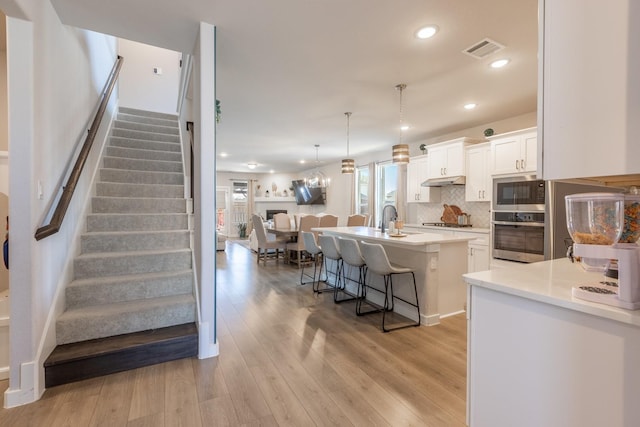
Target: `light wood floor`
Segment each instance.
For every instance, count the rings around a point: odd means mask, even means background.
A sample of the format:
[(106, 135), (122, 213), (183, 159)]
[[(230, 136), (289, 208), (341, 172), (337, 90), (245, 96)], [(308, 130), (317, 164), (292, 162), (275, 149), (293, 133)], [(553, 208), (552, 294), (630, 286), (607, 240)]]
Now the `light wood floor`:
[[(466, 356), (466, 323), (464, 315), (447, 318), (439, 326), (411, 328), (384, 334), (379, 330), (379, 315), (355, 317), (353, 303), (334, 304), (329, 294), (314, 296), (309, 285), (299, 286), (299, 270), (269, 261), (266, 267), (256, 265), (254, 254), (238, 244), (228, 243), (226, 252), (218, 252), (218, 333), (220, 357), (206, 360), (185, 359), (48, 389), (40, 401), (10, 410), (0, 409), (0, 426), (154, 426), (351, 426), (463, 426), (465, 419)], [(6, 389), (8, 381), (0, 381), (0, 393)]]

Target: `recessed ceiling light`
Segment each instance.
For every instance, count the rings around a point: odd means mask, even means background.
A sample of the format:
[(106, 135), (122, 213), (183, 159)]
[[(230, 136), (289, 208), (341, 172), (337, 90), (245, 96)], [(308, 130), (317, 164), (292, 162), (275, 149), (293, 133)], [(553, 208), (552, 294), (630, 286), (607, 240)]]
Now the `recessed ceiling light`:
[(251, 162), (247, 164), (248, 168), (251, 169), (255, 169), (257, 167), (257, 163)]
[(272, 174), (275, 173), (275, 172), (272, 168), (269, 172)]
[(410, 129), (410, 126), (408, 125), (402, 125), (400, 129), (403, 131), (406, 131)]
[(437, 33), (438, 29), (439, 28), (435, 25), (430, 25), (423, 27), (416, 31), (415, 33), (415, 37), (419, 39), (427, 39), (432, 37)]
[(477, 104), (475, 103), (468, 103), (464, 105), (464, 109), (468, 110), (472, 110), (472, 109), (476, 108)]
[(226, 157), (229, 155), (225, 152), (221, 152), (220, 155), (222, 157)]
[(501, 68), (508, 64), (511, 61), (508, 59), (498, 59), (500, 60), (496, 60), (490, 63), (490, 67), (493, 68)]
[(302, 164), (306, 163), (305, 162), (304, 158), (303, 160), (300, 160), (301, 165)]

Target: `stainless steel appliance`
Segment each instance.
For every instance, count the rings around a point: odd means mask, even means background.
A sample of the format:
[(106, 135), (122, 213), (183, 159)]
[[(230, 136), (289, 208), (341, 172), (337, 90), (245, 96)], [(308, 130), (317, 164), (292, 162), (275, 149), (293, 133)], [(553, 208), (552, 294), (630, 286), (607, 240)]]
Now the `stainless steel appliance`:
[(544, 260), (544, 251), (545, 215), (544, 211), (530, 212), (506, 211), (493, 211), (492, 224), (493, 258), (529, 263)]
[(545, 201), (546, 185), (545, 181), (536, 179), (535, 175), (517, 176), (519, 177), (498, 178), (494, 179), (493, 186), (493, 211), (536, 212), (545, 211)]
[(502, 178), (496, 178), (493, 183), (492, 240), (492, 252), (493, 258), (527, 263), (541, 261), (545, 259), (545, 215), (546, 181), (536, 179), (533, 175)]

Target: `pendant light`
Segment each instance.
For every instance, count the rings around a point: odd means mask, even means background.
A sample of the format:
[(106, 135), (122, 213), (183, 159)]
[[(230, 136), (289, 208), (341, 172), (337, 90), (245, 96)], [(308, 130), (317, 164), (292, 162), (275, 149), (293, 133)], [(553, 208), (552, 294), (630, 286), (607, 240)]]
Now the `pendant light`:
[(341, 169), (342, 174), (353, 174), (355, 170), (355, 162), (353, 158), (349, 158), (349, 124), (350, 120), (351, 112), (344, 112), (347, 119), (347, 158), (343, 159), (342, 158)]
[(402, 95), (403, 90), (406, 88), (406, 84), (399, 84), (394, 87), (400, 92), (399, 98), (400, 102), (400, 112), (399, 116), (400, 118), (399, 143), (392, 147), (392, 157), (393, 163), (401, 164), (405, 164), (409, 163), (409, 146), (402, 143), (403, 112)]
[(319, 169), (319, 160), (318, 153), (319, 145), (315, 144), (314, 146), (316, 150), (316, 167), (314, 171), (310, 175), (305, 178), (305, 182), (308, 187), (313, 188), (325, 188), (329, 186), (330, 179)]

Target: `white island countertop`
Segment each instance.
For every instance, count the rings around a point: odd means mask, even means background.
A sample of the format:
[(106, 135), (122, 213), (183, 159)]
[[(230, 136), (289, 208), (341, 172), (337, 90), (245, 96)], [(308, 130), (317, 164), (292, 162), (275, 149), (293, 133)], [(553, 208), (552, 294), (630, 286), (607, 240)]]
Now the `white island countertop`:
[(428, 230), (431, 232), (436, 232), (439, 230), (463, 232), (482, 234), (489, 234), (490, 230), (489, 228), (485, 228), (472, 226), (468, 227), (452, 226), (439, 226), (433, 225), (413, 224), (405, 223), (405, 227), (413, 229)]
[(595, 283), (605, 279), (602, 273), (587, 272), (578, 263), (571, 263), (569, 259), (559, 259), (528, 264), (511, 263), (513, 267), (501, 268), (480, 272), (464, 274), (465, 281), (472, 286), (477, 286), (561, 307), (636, 326), (640, 326), (640, 310), (633, 311), (603, 304), (586, 301), (573, 297), (571, 291), (573, 286)]
[(337, 235), (342, 235), (354, 238), (366, 238), (367, 240), (378, 241), (384, 243), (402, 246), (420, 246), (436, 244), (455, 243), (473, 240), (473, 237), (463, 236), (455, 236), (436, 233), (438, 232), (412, 233), (403, 233), (401, 237), (396, 237), (391, 233), (381, 233), (379, 229), (370, 227), (364, 227), (326, 227), (314, 228), (313, 231), (322, 232), (327, 232)]

